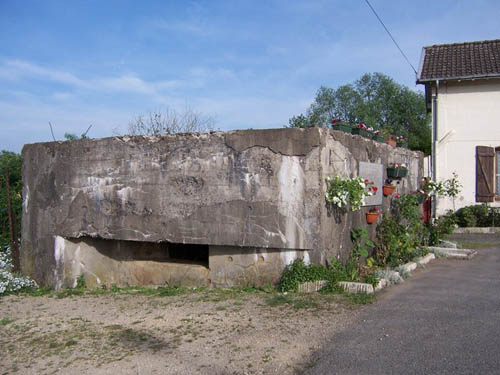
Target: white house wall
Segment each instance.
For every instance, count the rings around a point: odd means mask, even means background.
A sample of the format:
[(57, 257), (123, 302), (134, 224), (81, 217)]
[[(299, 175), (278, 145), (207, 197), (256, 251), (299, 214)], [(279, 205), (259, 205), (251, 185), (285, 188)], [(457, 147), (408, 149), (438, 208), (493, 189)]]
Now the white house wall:
[[(438, 129), (437, 137), (437, 180), (441, 181), (452, 177), (453, 172), (456, 172), (463, 187), (462, 191), (455, 202), (456, 209), (464, 206), (476, 204), (475, 197), (475, 181), (476, 171), (475, 150), (476, 146), (500, 147), (500, 79), (495, 79), (440, 83), (438, 97), (437, 125)], [(448, 198), (441, 198), (438, 203), (437, 208), (438, 215), (444, 214), (447, 210), (453, 209), (453, 201)], [(498, 202), (490, 205), (499, 206)]]

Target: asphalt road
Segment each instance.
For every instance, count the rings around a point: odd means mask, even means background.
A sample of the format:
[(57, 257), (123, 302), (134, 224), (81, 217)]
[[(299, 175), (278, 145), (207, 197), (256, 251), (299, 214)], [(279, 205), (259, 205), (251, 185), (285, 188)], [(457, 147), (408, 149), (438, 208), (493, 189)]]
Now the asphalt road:
[[(500, 374), (500, 245), (495, 247), (477, 247), (478, 253), (472, 260), (437, 259), (400, 285), (391, 287), (382, 292), (375, 303), (364, 310), (357, 322), (344, 331), (332, 337), (326, 346), (314, 355), (306, 374)], [(476, 241), (500, 242), (500, 236), (490, 235), (475, 235), (467, 237)]]

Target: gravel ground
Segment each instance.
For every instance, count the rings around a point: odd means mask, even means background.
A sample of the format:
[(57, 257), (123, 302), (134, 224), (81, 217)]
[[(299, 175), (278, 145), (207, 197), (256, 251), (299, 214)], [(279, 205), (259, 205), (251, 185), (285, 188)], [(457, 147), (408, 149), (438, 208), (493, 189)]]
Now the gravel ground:
[(145, 295), (139, 291), (130, 290), (100, 294), (84, 293), (83, 295), (60, 298), (54, 293), (42, 297), (22, 296), (9, 296), (0, 298), (0, 349), (3, 354), (0, 360), (0, 374), (239, 374), (291, 374), (300, 372), (309, 361), (310, 355), (335, 333), (343, 330), (355, 319), (361, 307), (344, 296), (315, 294), (311, 295), (280, 295), (275, 292), (222, 290), (195, 292), (174, 296)]

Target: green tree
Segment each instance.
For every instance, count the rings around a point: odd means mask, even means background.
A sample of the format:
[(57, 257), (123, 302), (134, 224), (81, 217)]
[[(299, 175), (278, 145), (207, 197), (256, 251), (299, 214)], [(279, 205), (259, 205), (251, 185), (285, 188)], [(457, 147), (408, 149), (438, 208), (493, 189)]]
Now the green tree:
[(7, 205), (6, 183), (5, 182), (6, 170), (8, 167), (10, 192), (12, 208), (16, 218), (17, 229), (17, 233), (19, 236), (21, 232), (22, 194), (22, 180), (21, 176), (22, 158), (20, 154), (6, 151), (1, 151), (0, 154), (0, 246), (5, 246), (9, 244), (9, 223)]
[(363, 122), (388, 134), (399, 135), (409, 139), (409, 147), (414, 150), (420, 150), (427, 154), (431, 152), (431, 139), (430, 118), (426, 110), (425, 99), (423, 93), (414, 91), (403, 85), (397, 83), (391, 78), (381, 73), (367, 73), (352, 84), (342, 85), (336, 89), (320, 86), (314, 101), (308, 109), (305, 115), (294, 116), (288, 123), (292, 127), (328, 126), (333, 118), (342, 118), (353, 125), (358, 122)]

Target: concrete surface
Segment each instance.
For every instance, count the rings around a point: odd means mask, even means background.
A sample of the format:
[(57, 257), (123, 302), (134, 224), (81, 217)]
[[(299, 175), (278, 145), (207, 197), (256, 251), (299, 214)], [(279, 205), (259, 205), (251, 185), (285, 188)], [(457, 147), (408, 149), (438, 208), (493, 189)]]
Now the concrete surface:
[(429, 251), (431, 251), (437, 255), (447, 257), (449, 258), (466, 259), (466, 260), (471, 259), (477, 254), (476, 250), (472, 249), (455, 248), (441, 247), (428, 247)]
[[(344, 331), (332, 337), (325, 347), (314, 355), (309, 368), (304, 374), (493, 374), (500, 374), (500, 246), (478, 248), (478, 256), (467, 262), (444, 258), (438, 259), (424, 269), (420, 269), (404, 284), (385, 289), (374, 304), (367, 306), (354, 324)], [(462, 240), (500, 243), (500, 235), (477, 235), (473, 237), (461, 237)]]
[[(358, 175), (361, 161), (380, 166), (403, 162), (409, 165), (409, 175), (397, 186), (400, 193), (415, 190), (422, 176), (422, 153), (392, 147), (356, 136), (321, 128), (305, 129), (281, 129), (216, 132), (208, 134), (181, 134), (158, 137), (118, 137), (25, 145), (23, 149), (23, 204), (21, 270), (42, 285), (53, 286), (74, 284), (79, 269), (90, 284), (98, 281), (89, 259), (80, 267), (81, 254), (100, 250), (92, 239), (149, 243), (165, 243), (209, 246), (209, 258), (218, 257), (217, 246), (235, 250), (239, 262), (230, 262), (228, 257), (205, 261), (207, 269), (212, 263), (217, 269), (215, 273), (208, 273), (203, 283), (230, 286), (243, 283), (262, 283), (278, 278), (282, 269), (294, 259), (303, 258), (313, 263), (325, 264), (329, 258), (337, 256), (346, 257), (351, 250), (350, 229), (365, 224), (365, 209), (354, 213), (340, 213), (325, 202), (326, 177), (338, 174), (344, 177)], [(182, 280), (185, 271), (177, 266), (167, 269), (180, 270), (178, 275), (144, 275), (159, 269), (149, 259), (149, 266), (141, 270), (143, 280)], [(277, 248), (282, 253), (268, 259), (280, 260), (275, 265), (259, 262), (259, 253), (273, 252)], [(99, 280), (106, 285), (112, 278), (100, 273)], [(135, 263), (133, 257), (127, 260), (127, 267), (133, 269)], [(382, 209), (388, 209), (391, 199), (385, 198)], [(66, 246), (66, 241), (79, 242), (78, 247)], [(260, 268), (249, 267), (247, 275), (242, 273), (251, 262)], [(137, 278), (122, 281), (133, 283)], [(196, 272), (195, 278), (201, 277), (201, 272)]]

